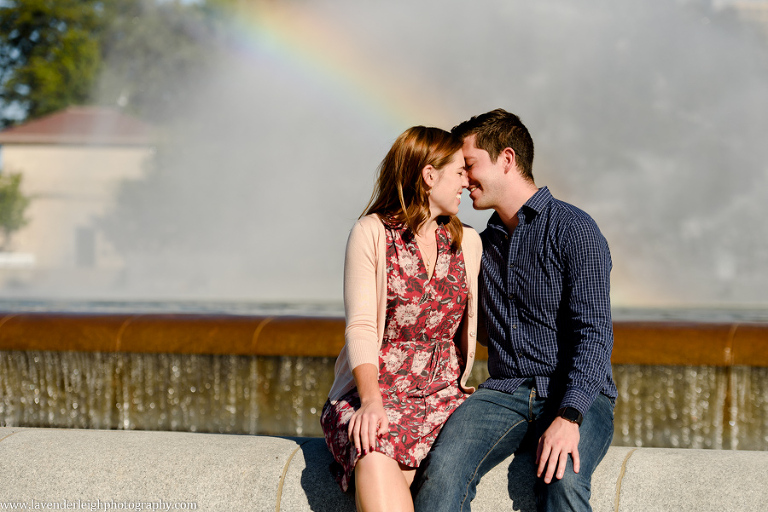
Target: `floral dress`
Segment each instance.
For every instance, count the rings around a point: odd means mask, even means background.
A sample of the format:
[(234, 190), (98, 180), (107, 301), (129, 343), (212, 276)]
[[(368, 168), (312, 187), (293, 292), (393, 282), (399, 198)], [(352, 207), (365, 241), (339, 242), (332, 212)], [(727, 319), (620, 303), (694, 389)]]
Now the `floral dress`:
[[(465, 310), (468, 295), (464, 259), (461, 250), (451, 252), (449, 232), (440, 224), (436, 234), (438, 254), (432, 278), (427, 282), (427, 272), (412, 232), (402, 225), (394, 226), (386, 225), (387, 261), (387, 306), (384, 336), (379, 355), (379, 384), (389, 424), (389, 433), (379, 438), (374, 449), (409, 467), (418, 467), (429, 451), (444, 423), (466, 396), (458, 385), (464, 358), (453, 340)], [(343, 491), (347, 491), (353, 480), (352, 475), (359, 456), (347, 435), (350, 418), (361, 405), (356, 387), (338, 400), (326, 402), (321, 415), (321, 423), (327, 444), (335, 460), (330, 469)]]

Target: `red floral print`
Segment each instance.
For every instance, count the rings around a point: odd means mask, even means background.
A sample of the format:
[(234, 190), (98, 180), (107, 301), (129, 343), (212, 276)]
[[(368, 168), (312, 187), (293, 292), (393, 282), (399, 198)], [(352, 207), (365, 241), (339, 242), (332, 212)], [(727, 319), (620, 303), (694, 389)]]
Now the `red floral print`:
[[(429, 280), (418, 246), (410, 230), (403, 226), (387, 226), (387, 317), (379, 359), (379, 383), (389, 423), (389, 433), (378, 440), (376, 450), (410, 467), (418, 467), (430, 449), (444, 423), (466, 397), (458, 385), (463, 361), (454, 339), (465, 309), (468, 295), (464, 261), (461, 251), (451, 251), (449, 234), (442, 224), (437, 231), (438, 255), (433, 275)], [(331, 469), (342, 490), (347, 491), (352, 482), (352, 475), (359, 456), (347, 437), (349, 419), (360, 406), (360, 397), (355, 388), (336, 402), (326, 402), (321, 415), (321, 423), (327, 444), (335, 459)]]

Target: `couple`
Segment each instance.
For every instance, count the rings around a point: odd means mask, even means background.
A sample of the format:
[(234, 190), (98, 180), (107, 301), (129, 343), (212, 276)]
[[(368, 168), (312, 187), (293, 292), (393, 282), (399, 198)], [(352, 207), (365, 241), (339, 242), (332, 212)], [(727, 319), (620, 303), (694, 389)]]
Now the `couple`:
[[(381, 164), (377, 183), (366, 213), (351, 230), (347, 246), (344, 280), (346, 343), (336, 362), (335, 380), (320, 418), (326, 441), (335, 461), (331, 468), (344, 492), (354, 485), (358, 510), (468, 511), (479, 480), (489, 470), (519, 449), (535, 452), (536, 494), (538, 510), (589, 510), (591, 475), (608, 449), (613, 435), (613, 404), (617, 395), (610, 364), (613, 340), (609, 296), (610, 256), (607, 243), (592, 219), (581, 210), (553, 198), (547, 188), (537, 188), (532, 177), (533, 140), (518, 116), (498, 109), (465, 121), (449, 133), (436, 128), (414, 127), (401, 134)], [(457, 220), (462, 189), (468, 188), (475, 209), (495, 209), (481, 236)], [(489, 347), (489, 379), (476, 390), (466, 385), (478, 340)]]

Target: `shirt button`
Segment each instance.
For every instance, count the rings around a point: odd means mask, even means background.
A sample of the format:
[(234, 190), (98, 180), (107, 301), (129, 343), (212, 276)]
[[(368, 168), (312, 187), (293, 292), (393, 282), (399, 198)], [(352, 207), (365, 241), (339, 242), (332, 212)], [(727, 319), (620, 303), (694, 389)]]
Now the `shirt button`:
[(472, 338), (473, 337), (476, 335), (476, 332), (474, 331), (470, 331), (469, 334)]
[(513, 324), (512, 327), (513, 329), (517, 329), (517, 324)]

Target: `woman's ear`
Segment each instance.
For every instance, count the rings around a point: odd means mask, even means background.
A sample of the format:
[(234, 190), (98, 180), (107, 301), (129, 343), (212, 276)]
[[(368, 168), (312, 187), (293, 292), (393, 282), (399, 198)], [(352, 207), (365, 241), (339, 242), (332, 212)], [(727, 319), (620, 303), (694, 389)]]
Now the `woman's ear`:
[(436, 176), (436, 170), (431, 164), (426, 166), (422, 170), (422, 176), (426, 185), (431, 188), (434, 185)]

